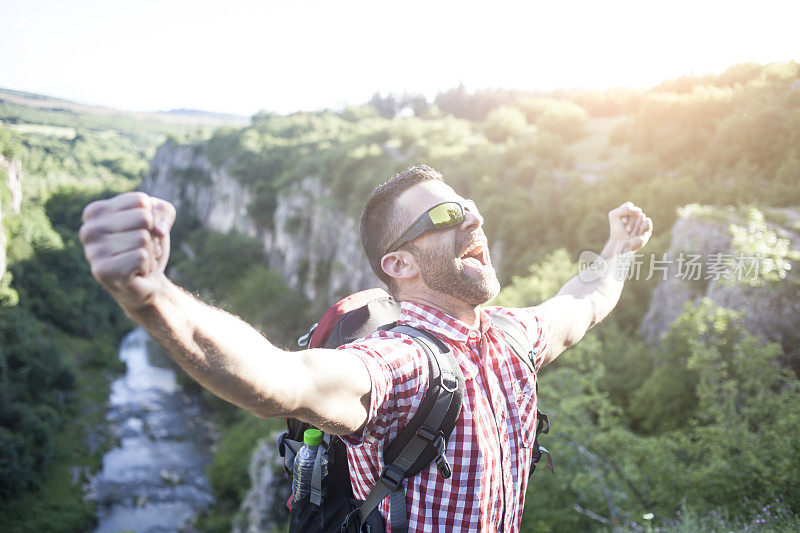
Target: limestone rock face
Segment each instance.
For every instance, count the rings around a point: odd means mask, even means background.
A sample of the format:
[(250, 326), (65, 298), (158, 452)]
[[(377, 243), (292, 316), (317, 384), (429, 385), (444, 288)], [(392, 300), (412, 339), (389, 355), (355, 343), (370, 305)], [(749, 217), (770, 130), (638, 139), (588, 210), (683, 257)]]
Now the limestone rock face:
[(225, 169), (216, 169), (195, 145), (178, 145), (167, 143), (158, 149), (151, 163), (150, 170), (142, 184), (142, 190), (150, 195), (170, 201), (174, 204), (179, 213), (184, 212), (194, 214), (207, 229), (226, 233), (232, 230), (251, 237), (256, 237), (256, 226), (248, 215), (247, 208), (251, 200), (249, 192), (237, 181), (229, 176)]
[[(740, 223), (729, 210), (726, 217), (686, 216), (679, 219), (672, 228), (670, 248), (665, 256), (669, 269), (655, 290), (647, 313), (641, 327), (642, 334), (650, 341), (656, 342), (681, 313), (686, 303), (704, 297), (710, 298), (717, 305), (743, 312), (745, 325), (750, 331), (770, 341), (782, 343), (789, 358), (796, 359), (800, 354), (795, 354), (800, 337), (800, 266), (797, 261), (791, 261), (791, 267), (785, 280), (757, 285), (729, 281), (717, 275), (709, 268), (715, 258), (728, 257), (735, 261), (743, 254), (734, 250), (730, 225)], [(800, 208), (771, 209), (767, 217), (767, 226), (781, 238), (788, 239), (790, 250), (800, 250)], [(693, 256), (700, 256), (704, 268), (699, 276), (690, 273), (686, 261)], [(745, 256), (743, 269), (746, 279), (752, 273), (746, 268), (755, 264)], [(701, 208), (707, 211), (712, 208)]]
[(2, 224), (2, 215), (8, 213), (19, 214), (22, 200), (22, 183), (23, 175), (20, 161), (15, 159), (9, 161), (0, 154), (0, 180), (4, 180), (7, 187), (10, 192), (10, 204), (6, 206), (0, 206), (0, 278), (5, 273), (6, 267), (6, 249), (7, 239)]
[(263, 223), (263, 216), (255, 218), (249, 208), (255, 197), (255, 193), (231, 175), (225, 167), (216, 168), (202, 152), (202, 145), (178, 145), (168, 143), (159, 148), (151, 163), (151, 168), (142, 185), (143, 192), (172, 202), (180, 212), (193, 214), (206, 229), (222, 232), (235, 231), (259, 240), (268, 258), (268, 267), (279, 271), (290, 286), (301, 291), (312, 301), (328, 305), (345, 295), (366, 288), (380, 286), (380, 282), (372, 272), (361, 248), (357, 220), (330, 207), (324, 184), (317, 177), (309, 176), (278, 194), (276, 206), (268, 224)]
[(642, 334), (651, 341), (657, 341), (661, 334), (668, 330), (670, 326), (681, 313), (686, 302), (707, 295), (703, 280), (686, 279), (679, 274), (680, 265), (678, 261), (681, 256), (687, 258), (691, 255), (699, 254), (703, 257), (730, 251), (731, 237), (726, 224), (705, 222), (695, 219), (681, 219), (677, 220), (671, 231), (671, 245), (665, 257), (657, 259), (666, 261), (667, 270), (653, 293), (650, 306), (641, 327)]
[(251, 486), (243, 501), (233, 525), (233, 533), (260, 533), (271, 530), (284, 520), (288, 511), (284, 506), (292, 490), (283, 469), (283, 461), (277, 452), (276, 436), (261, 441), (251, 457), (249, 471)]
[(0, 154), (0, 173), (6, 173), (6, 183), (11, 195), (10, 209), (5, 210), (19, 215), (22, 201), (22, 189), (23, 173), (21, 163), (18, 159), (6, 160)]

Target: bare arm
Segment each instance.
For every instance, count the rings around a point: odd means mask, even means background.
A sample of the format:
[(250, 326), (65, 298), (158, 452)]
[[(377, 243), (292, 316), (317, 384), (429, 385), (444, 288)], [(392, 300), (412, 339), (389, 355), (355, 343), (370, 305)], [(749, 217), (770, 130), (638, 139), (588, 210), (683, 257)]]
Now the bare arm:
[(653, 227), (651, 219), (629, 201), (621, 206), (609, 212), (610, 236), (608, 241), (596, 262), (596, 269), (588, 272), (584, 271), (567, 282), (560, 290), (557, 295), (538, 306), (542, 314), (548, 317), (552, 325), (553, 335), (551, 344), (543, 364), (549, 364), (568, 347), (578, 342), (590, 328), (605, 318), (615, 307), (621, 295), (631, 253), (645, 246), (651, 235)]
[(111, 199), (92, 203), (85, 210), (80, 235), (93, 275), (109, 292), (132, 319), (143, 326), (188, 374), (215, 394), (259, 416), (291, 416), (311, 423), (331, 433), (346, 434), (359, 429), (366, 421), (370, 390), (370, 380), (366, 368), (355, 356), (343, 351), (318, 349), (295, 353), (278, 349), (256, 330), (235, 316), (205, 304), (173, 284), (164, 274), (169, 251), (169, 232), (175, 219), (175, 211), (171, 204), (140, 193), (127, 193)]

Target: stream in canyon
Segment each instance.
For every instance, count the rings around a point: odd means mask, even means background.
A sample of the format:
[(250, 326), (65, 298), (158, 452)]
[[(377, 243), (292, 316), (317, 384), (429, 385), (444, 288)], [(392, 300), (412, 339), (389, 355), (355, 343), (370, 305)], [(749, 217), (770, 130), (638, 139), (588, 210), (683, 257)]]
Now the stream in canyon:
[(143, 329), (138, 328), (126, 336), (121, 344), (119, 357), (128, 366), (125, 375), (112, 383), (108, 416), (109, 424), (120, 444), (104, 455), (102, 469), (91, 481), (90, 494), (97, 502), (99, 523), (95, 533), (114, 533), (125, 531), (148, 533), (191, 531), (189, 525), (198, 512), (214, 501), (204, 470), (210, 459), (211, 432), (203, 417), (198, 399), (186, 394), (176, 382), (176, 370)]

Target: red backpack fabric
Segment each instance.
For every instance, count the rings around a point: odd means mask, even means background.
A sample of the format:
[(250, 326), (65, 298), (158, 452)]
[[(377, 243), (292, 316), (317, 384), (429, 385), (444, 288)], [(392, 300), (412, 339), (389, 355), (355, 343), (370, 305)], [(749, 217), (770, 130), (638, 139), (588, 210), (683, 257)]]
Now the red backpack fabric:
[[(333, 331), (342, 328), (340, 321), (345, 315), (365, 307), (378, 305), (386, 309), (385, 316), (375, 317), (372, 322), (382, 322), (375, 325), (375, 329), (371, 329), (372, 323), (367, 324), (359, 328), (364, 330), (368, 334), (375, 331), (378, 327), (396, 321), (397, 311), (392, 310), (397, 304), (385, 290), (378, 288), (374, 288), (358, 292), (344, 298), (329, 308), (320, 319), (318, 323), (314, 324), (307, 348), (334, 347), (341, 345), (341, 343), (330, 346), (333, 342), (338, 342), (337, 335), (333, 335), (335, 339), (331, 340)], [(347, 333), (348, 336), (353, 336), (352, 340), (359, 338), (358, 331)], [(355, 319), (350, 321), (355, 323)], [(385, 318), (389, 320), (384, 322)]]

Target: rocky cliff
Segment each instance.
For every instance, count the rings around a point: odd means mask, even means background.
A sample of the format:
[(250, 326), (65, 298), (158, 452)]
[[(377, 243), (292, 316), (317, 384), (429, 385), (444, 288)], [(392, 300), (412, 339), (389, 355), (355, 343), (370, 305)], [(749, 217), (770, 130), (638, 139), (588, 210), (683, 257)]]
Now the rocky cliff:
[(283, 459), (278, 455), (276, 443), (277, 434), (259, 442), (251, 457), (249, 467), (250, 487), (242, 503), (233, 525), (232, 533), (257, 533), (274, 530), (287, 516), (286, 501), (291, 493), (291, 487), (284, 472)]
[(254, 193), (233, 176), (227, 167), (215, 167), (203, 153), (201, 145), (179, 145), (168, 143), (159, 148), (152, 161), (150, 170), (142, 185), (143, 192), (171, 201), (180, 212), (194, 215), (206, 229), (224, 232), (235, 231), (260, 240), (268, 260), (268, 266), (280, 272), (289, 285), (301, 291), (312, 301), (330, 304), (343, 295), (362, 289), (381, 285), (370, 269), (360, 245), (357, 220), (330, 208), (326, 199), (327, 191), (318, 178), (310, 176), (278, 193), (276, 207), (269, 217), (269, 223), (253, 216)]
[(798, 257), (800, 253), (800, 208), (770, 209), (763, 213), (753, 209), (715, 208), (695, 205), (683, 208), (671, 232), (671, 245), (665, 257), (657, 259), (666, 267), (654, 292), (649, 309), (642, 323), (642, 333), (650, 341), (657, 341), (679, 315), (687, 302), (706, 297), (718, 305), (743, 312), (745, 324), (750, 331), (771, 341), (780, 342), (791, 360), (800, 362), (800, 277)]
[(19, 214), (22, 200), (22, 183), (23, 175), (20, 161), (15, 159), (9, 160), (0, 155), (0, 181), (4, 181), (10, 194), (5, 205), (0, 204), (0, 277), (2, 277), (6, 269), (6, 248), (7, 238), (2, 223), (2, 219), (3, 215), (8, 213)]

